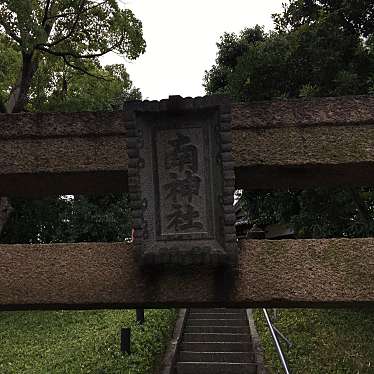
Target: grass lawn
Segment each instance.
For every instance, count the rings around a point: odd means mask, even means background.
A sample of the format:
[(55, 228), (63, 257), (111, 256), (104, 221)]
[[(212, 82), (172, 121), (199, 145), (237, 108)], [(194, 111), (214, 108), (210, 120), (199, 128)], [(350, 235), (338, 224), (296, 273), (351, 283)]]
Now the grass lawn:
[[(176, 317), (176, 310), (145, 310), (145, 323), (142, 327), (137, 324), (134, 310), (69, 311), (42, 312), (38, 311), (22, 312), (0, 312), (0, 374), (15, 373), (19, 374), (32, 373), (111, 373), (152, 373), (159, 363), (173, 328)], [(120, 351), (120, 327), (131, 327), (132, 337), (132, 355), (123, 355)]]
[[(365, 374), (374, 373), (374, 310), (358, 310), (336, 309), (332, 310), (308, 309), (278, 309), (275, 325), (292, 341), (293, 347), (288, 351), (284, 348), (288, 361), (290, 370), (293, 374), (298, 373), (319, 374), (324, 373)], [(256, 323), (265, 351), (265, 360), (271, 373), (283, 373), (261, 309), (257, 309), (254, 314)]]

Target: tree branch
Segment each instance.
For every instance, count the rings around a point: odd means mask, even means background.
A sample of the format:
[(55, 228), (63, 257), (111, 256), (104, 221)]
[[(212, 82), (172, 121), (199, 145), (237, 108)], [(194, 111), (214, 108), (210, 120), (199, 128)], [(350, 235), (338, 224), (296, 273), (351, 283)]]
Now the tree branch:
[(103, 4), (106, 0), (102, 3), (96, 5), (86, 9), (84, 9), (85, 1), (86, 0), (81, 0), (79, 4), (78, 5), (78, 11), (71, 14), (77, 15), (76, 16), (74, 22), (71, 28), (67, 34), (61, 38), (51, 43), (47, 43), (41, 44), (48, 47), (52, 47), (57, 45), (62, 42), (72, 37), (76, 30), (81, 15), (86, 12), (90, 9), (92, 9)]
[(48, 19), (48, 15), (50, 6), (51, 0), (46, 0), (46, 4), (45, 6), (44, 13), (42, 21), (42, 26), (44, 27)]
[(80, 54), (69, 51), (55, 51), (48, 48), (43, 45), (37, 45), (36, 48), (37, 49), (44, 52), (60, 57), (69, 56), (78, 59), (84, 59), (97, 58), (102, 56), (114, 50), (117, 46), (121, 44), (123, 40), (123, 36), (122, 36), (120, 41), (117, 43), (109, 47), (103, 51), (97, 53), (85, 54)]
[(16, 35), (16, 33), (11, 30), (6, 24), (5, 20), (1, 17), (0, 19), (0, 23), (1, 25), (4, 29), (7, 35), (10, 37), (19, 44), (21, 45), (22, 43), (22, 39)]
[(71, 28), (67, 34), (63, 37), (51, 43), (45, 43), (46, 46), (51, 47), (55, 46), (60, 43), (68, 39), (73, 35), (76, 30), (76, 28), (80, 19), (80, 14), (82, 13), (78, 13)]
[[(50, 16), (46, 19), (52, 19), (63, 18), (67, 16), (73, 15), (77, 15), (78, 13), (76, 12), (65, 12), (67, 13), (63, 13), (52, 16)], [(108, 2), (108, 0), (105, 0), (101, 2), (90, 7), (88, 7), (84, 9), (79, 13), (81, 14), (83, 14), (104, 4)]]
[(94, 78), (106, 81), (108, 81), (109, 80), (101, 76), (96, 75), (81, 67), (71, 63), (72, 62), (69, 62), (66, 56), (62, 56), (65, 63), (70, 67), (85, 74)]

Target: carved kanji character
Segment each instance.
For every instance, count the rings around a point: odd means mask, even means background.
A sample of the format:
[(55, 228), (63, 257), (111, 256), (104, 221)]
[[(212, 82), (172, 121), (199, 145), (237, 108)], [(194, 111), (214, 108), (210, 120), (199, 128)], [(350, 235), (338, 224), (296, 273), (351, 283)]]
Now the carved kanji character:
[(201, 179), (198, 175), (190, 173), (192, 172), (188, 170), (185, 172), (186, 178), (179, 179), (177, 173), (170, 173), (169, 175), (172, 181), (164, 185), (164, 187), (168, 192), (166, 197), (167, 199), (171, 198), (173, 202), (177, 202), (180, 197), (187, 198), (188, 202), (191, 202), (193, 195), (199, 195), (200, 183)]
[(181, 173), (187, 166), (192, 172), (197, 172), (198, 166), (197, 147), (190, 143), (190, 138), (187, 136), (177, 132), (177, 138), (167, 142), (172, 147), (172, 151), (167, 153), (165, 159), (165, 166), (167, 170), (177, 167)]
[(167, 226), (168, 229), (172, 228), (176, 231), (181, 231), (194, 228), (195, 229), (202, 229), (203, 227), (202, 223), (195, 219), (199, 217), (199, 212), (190, 204), (182, 206), (181, 204), (173, 204), (173, 212), (167, 216), (169, 222)]

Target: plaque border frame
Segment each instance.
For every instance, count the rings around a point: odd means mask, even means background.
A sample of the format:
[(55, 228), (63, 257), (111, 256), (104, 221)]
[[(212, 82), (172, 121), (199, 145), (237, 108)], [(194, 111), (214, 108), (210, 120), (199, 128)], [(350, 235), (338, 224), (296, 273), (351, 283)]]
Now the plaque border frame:
[[(157, 217), (156, 222), (155, 232), (156, 236), (156, 241), (162, 241), (163, 236), (160, 232), (161, 230), (161, 217), (160, 213), (156, 213)], [(208, 235), (214, 236), (213, 231), (214, 224), (207, 221), (207, 227), (209, 227), (208, 233), (201, 235), (201, 240), (212, 240)], [(208, 194), (206, 192), (205, 197), (207, 212), (214, 214), (214, 207), (212, 201), (208, 198)], [(173, 240), (178, 241), (178, 237), (183, 238), (188, 238), (196, 234), (184, 233), (182, 234), (176, 234), (178, 235), (168, 234), (171, 241)], [(201, 128), (205, 136), (210, 140), (209, 133), (210, 129), (199, 126), (188, 126), (185, 128)], [(160, 196), (155, 196), (155, 209), (160, 208)], [(155, 142), (154, 152), (153, 157), (158, 165), (157, 154), (157, 142)], [(155, 169), (153, 175), (155, 183), (160, 181), (159, 175)], [(203, 157), (206, 163), (209, 156), (209, 151), (205, 151)], [(156, 136), (155, 135), (156, 130), (152, 128), (152, 141), (155, 141)], [(205, 185), (208, 186), (209, 177), (205, 177)], [(156, 183), (155, 188), (155, 192), (160, 189)], [(162, 130), (167, 129), (164, 127), (158, 130)], [(208, 165), (210, 173), (211, 165)]]
[[(213, 95), (204, 97), (190, 98), (183, 98), (179, 96), (171, 96), (167, 99), (159, 101), (131, 101), (124, 104), (126, 130), (127, 135), (128, 171), (128, 187), (134, 235), (134, 245), (136, 254), (141, 266), (168, 264), (177, 264), (182, 265), (199, 264), (215, 266), (232, 265), (237, 264), (238, 249), (234, 224), (236, 219), (233, 205), (235, 184), (234, 160), (232, 154), (231, 109), (231, 101), (227, 96)], [(213, 109), (218, 110), (218, 143), (220, 154), (220, 162), (222, 166), (223, 185), (221, 205), (223, 210), (224, 251), (215, 251), (207, 256), (195, 256), (189, 252), (183, 253), (179, 251), (171, 256), (169, 252), (164, 254), (161, 250), (143, 253), (142, 239), (148, 239), (149, 235), (147, 225), (144, 221), (144, 211), (147, 207), (147, 199), (142, 199), (139, 170), (144, 167), (144, 161), (140, 156), (139, 150), (144, 144), (142, 131), (136, 127), (137, 113), (183, 112), (200, 110), (203, 109)]]

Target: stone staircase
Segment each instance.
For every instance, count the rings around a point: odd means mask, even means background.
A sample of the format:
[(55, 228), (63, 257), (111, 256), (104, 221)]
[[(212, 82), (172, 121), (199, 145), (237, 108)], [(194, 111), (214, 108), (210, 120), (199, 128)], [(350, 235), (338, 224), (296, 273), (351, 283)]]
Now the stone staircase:
[(188, 309), (185, 324), (177, 358), (175, 371), (178, 374), (255, 374), (259, 373), (252, 344), (250, 330), (245, 309), (234, 309), (217, 308), (213, 309)]

